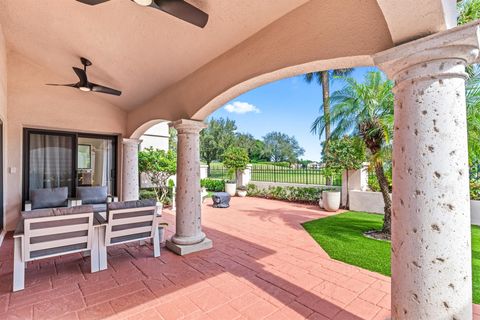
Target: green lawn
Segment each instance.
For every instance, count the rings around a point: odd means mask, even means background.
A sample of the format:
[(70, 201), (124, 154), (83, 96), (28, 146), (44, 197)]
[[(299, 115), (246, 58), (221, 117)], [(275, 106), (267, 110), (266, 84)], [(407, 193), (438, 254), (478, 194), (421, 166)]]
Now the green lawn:
[[(380, 241), (368, 238), (362, 235), (364, 231), (381, 228), (383, 216), (359, 212), (347, 212), (345, 213), (336, 215), (304, 223), (304, 227), (310, 234), (332, 258), (338, 260), (389, 276), (391, 275), (390, 264), (390, 243), (385, 241)], [(480, 303), (480, 227), (472, 226), (473, 266), (473, 294), (475, 303)]]

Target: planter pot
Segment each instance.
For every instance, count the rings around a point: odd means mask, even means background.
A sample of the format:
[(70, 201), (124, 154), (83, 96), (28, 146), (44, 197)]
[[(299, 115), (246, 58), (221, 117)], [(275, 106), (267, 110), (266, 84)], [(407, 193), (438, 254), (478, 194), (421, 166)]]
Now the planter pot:
[(321, 202), (323, 207), (326, 211), (334, 212), (339, 210), (341, 201), (341, 193), (338, 191), (323, 191), (322, 194), (322, 198)]
[(236, 183), (225, 183), (225, 192), (227, 192), (231, 197), (235, 196), (236, 192)]
[(240, 197), (246, 197), (247, 193), (247, 191), (245, 190), (237, 190), (237, 195)]

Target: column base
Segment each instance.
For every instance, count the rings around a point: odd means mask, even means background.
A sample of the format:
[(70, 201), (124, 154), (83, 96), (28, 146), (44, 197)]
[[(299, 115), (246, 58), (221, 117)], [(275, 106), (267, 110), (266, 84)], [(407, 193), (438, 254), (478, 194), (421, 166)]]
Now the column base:
[(212, 240), (205, 238), (204, 240), (198, 243), (190, 245), (181, 245), (174, 243), (169, 240), (166, 241), (166, 245), (168, 249), (177, 254), (181, 256), (200, 251), (212, 248), (213, 244)]

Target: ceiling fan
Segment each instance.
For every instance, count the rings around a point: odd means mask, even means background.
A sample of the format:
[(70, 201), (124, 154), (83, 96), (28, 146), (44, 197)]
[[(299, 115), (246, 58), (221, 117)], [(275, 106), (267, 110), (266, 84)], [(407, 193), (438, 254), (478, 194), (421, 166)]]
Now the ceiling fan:
[[(201, 28), (205, 27), (207, 23), (208, 19), (208, 14), (199, 9), (183, 0), (130, 0), (141, 6), (149, 7), (154, 8), (160, 10), (180, 19), (197, 26)], [(95, 5), (103, 3), (110, 0), (76, 0), (82, 3), (89, 5)]]
[(87, 67), (93, 65), (88, 59), (81, 57), (80, 60), (83, 65), (83, 69), (78, 68), (76, 67), (72, 67), (75, 73), (79, 79), (79, 82), (71, 84), (46, 84), (52, 86), (64, 86), (69, 87), (76, 88), (82, 91), (88, 92), (92, 91), (93, 92), (97, 92), (102, 93), (119, 96), (121, 95), (121, 91), (97, 84), (88, 81), (87, 74)]

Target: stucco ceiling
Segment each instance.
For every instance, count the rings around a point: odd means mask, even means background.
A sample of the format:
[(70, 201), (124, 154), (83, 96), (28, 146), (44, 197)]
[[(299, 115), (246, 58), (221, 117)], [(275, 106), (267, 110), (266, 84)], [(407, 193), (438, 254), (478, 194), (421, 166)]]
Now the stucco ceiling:
[[(250, 36), (269, 24), (307, 1), (308, 0), (265, 0), (259, 1), (187, 0), (210, 15), (208, 25), (202, 30), (159, 11), (138, 6), (128, 0), (113, 0), (93, 7), (81, 4), (74, 0), (1, 0), (0, 5), (0, 21), (3, 27), (9, 48), (38, 64), (54, 71), (57, 76), (50, 82), (65, 83), (77, 82), (71, 67), (80, 65), (79, 56), (85, 56), (95, 64), (89, 69), (89, 76), (91, 81), (123, 90), (122, 97), (95, 94), (126, 110), (130, 110), (143, 103)], [(74, 90), (70, 88), (58, 88), (58, 90)]]

